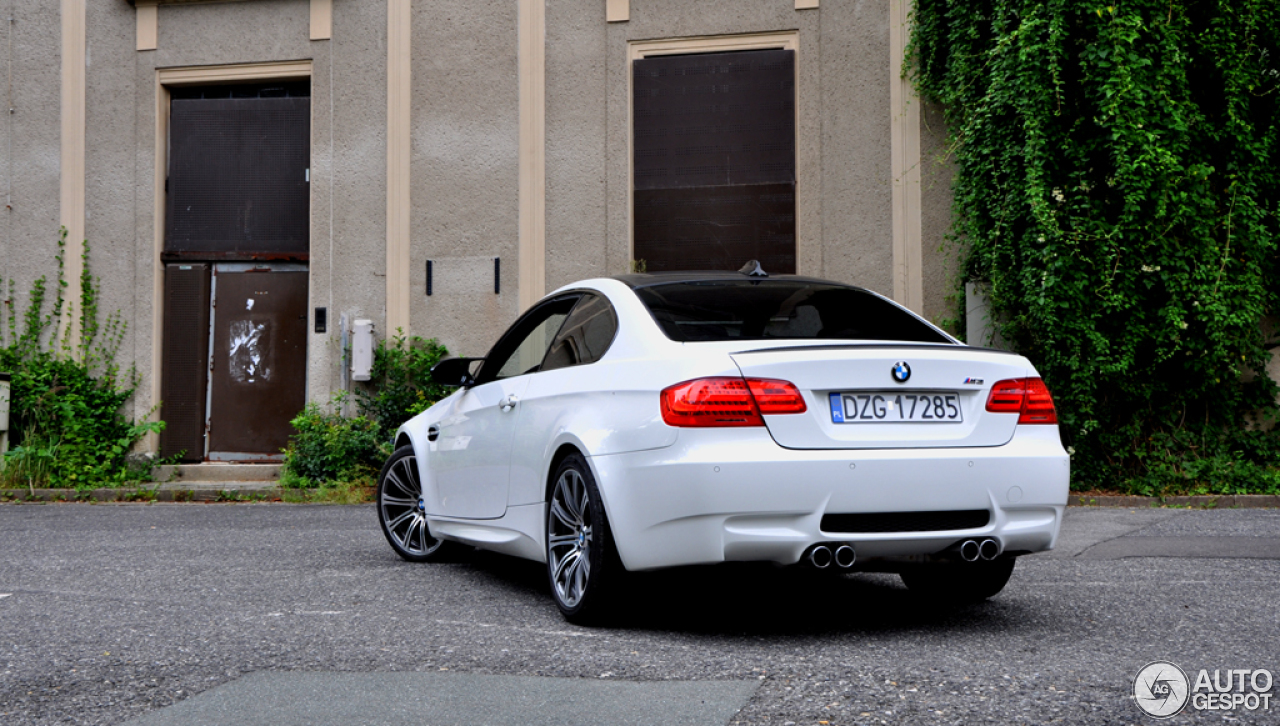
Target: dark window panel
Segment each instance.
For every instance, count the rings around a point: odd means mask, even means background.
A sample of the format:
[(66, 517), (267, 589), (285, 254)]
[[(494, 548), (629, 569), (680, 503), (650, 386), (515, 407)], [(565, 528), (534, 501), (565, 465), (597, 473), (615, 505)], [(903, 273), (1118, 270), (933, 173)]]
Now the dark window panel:
[(253, 258), (258, 255), (305, 257), (309, 251), (309, 97), (285, 97), (241, 98), (175, 98), (171, 104), (169, 176), (165, 252), (174, 255), (208, 254), (211, 259)]

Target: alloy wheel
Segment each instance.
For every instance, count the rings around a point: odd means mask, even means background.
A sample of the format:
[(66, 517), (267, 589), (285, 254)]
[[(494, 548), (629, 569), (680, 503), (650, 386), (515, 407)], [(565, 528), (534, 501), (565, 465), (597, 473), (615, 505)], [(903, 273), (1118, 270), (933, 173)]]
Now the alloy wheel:
[(552, 583), (558, 599), (567, 607), (572, 608), (578, 604), (586, 591), (590, 574), (590, 563), (593, 535), (588, 513), (590, 503), (587, 485), (580, 473), (573, 469), (566, 469), (556, 483), (551, 501), (548, 531), (548, 554)]
[(379, 490), (379, 509), (386, 533), (398, 550), (410, 556), (419, 557), (431, 554), (441, 546), (442, 541), (432, 536), (426, 520), (425, 505), (421, 484), (416, 468), (416, 457), (408, 455), (393, 461), (385, 474), (383, 485)]

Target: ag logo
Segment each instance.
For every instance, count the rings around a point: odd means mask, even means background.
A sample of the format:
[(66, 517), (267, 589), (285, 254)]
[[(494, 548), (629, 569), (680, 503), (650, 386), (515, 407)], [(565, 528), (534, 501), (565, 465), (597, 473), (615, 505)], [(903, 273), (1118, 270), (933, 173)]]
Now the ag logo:
[(1134, 699), (1139, 708), (1147, 714), (1158, 719), (1169, 718), (1179, 713), (1185, 708), (1190, 694), (1189, 681), (1184, 671), (1176, 665), (1165, 661), (1155, 661), (1143, 667), (1134, 679), (1133, 688)]
[(902, 383), (906, 382), (911, 377), (911, 367), (904, 361), (896, 362), (890, 371), (895, 381)]

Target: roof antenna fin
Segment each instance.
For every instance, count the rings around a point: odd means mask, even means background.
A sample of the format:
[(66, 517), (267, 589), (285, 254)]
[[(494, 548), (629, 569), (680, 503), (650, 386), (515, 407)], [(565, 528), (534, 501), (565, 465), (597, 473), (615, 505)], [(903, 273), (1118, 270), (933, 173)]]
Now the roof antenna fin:
[(747, 262), (738, 272), (751, 277), (768, 277), (768, 273), (764, 270), (759, 261), (754, 259)]

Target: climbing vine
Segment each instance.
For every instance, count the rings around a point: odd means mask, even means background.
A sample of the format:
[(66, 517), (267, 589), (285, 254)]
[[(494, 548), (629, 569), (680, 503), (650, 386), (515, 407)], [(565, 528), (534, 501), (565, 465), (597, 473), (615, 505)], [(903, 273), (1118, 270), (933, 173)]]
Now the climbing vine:
[(1073, 486), (1150, 493), (1280, 491), (1280, 434), (1270, 428), (1277, 417), (1276, 384), (1263, 374), (1277, 342), (1272, 318), (1280, 301), (1277, 206), (1280, 201), (1280, 3), (1275, 0), (1127, 0), (1110, 5), (1080, 0), (917, 0), (908, 69), (923, 96), (943, 106), (955, 167), (953, 240), (965, 250), (964, 276), (990, 284), (990, 300), (1005, 338), (1035, 363), (1056, 396), (1064, 439), (1073, 447)]

